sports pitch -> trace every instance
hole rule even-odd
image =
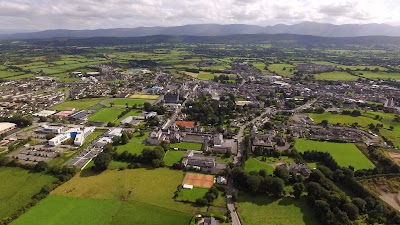
[[[185,177],[182,184],[192,185],[195,187],[210,188],[213,186],[214,182],[214,176],[195,173],[187,173],[185,176]]]
[[[155,95],[141,94],[134,94],[129,97],[129,98],[134,99],[142,99],[153,100],[157,100],[159,97],[159,95]]]

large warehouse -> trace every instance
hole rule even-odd
[[[16,124],[12,123],[4,122],[0,122],[0,135],[12,130],[16,128]]]

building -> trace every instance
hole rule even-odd
[[[157,132],[155,131],[151,132],[149,136],[146,140],[147,143],[151,145],[160,145],[162,142],[167,140],[167,137],[163,134],[161,130],[157,131]]]
[[[74,145],[81,146],[82,146],[85,140],[90,134],[94,132],[95,128],[96,127],[87,127],[82,131],[78,131],[76,136],[74,140]]]
[[[308,165],[299,163],[299,164],[293,162],[290,164],[283,164],[280,166],[286,169],[291,172],[298,173],[302,174],[303,176],[308,177],[311,173],[311,169]]]
[[[48,117],[55,114],[56,112],[57,111],[48,110],[44,110],[37,113],[31,115],[33,116],[36,117]]]
[[[63,128],[64,127],[54,126],[43,125],[38,131],[44,133],[49,133],[60,134],[62,132]]]
[[[16,124],[12,123],[5,122],[1,122],[0,125],[0,135],[12,130],[16,128]]]
[[[108,137],[114,138],[112,137],[117,137],[118,135],[118,137],[122,136],[122,130],[124,129],[120,128],[115,128],[111,130],[107,133],[106,137],[107,136]]]
[[[65,141],[71,138],[71,133],[69,132],[65,132],[67,133],[60,134],[53,138],[48,141],[48,144],[51,146],[57,146],[64,142]]]
[[[96,142],[96,146],[101,148],[105,146],[106,144],[111,143],[113,142],[111,138],[109,137],[103,137],[101,138]]]
[[[187,150],[185,157],[183,158],[182,163],[185,167],[200,167],[201,169],[205,169],[214,168],[216,165],[216,158],[211,156],[205,156],[202,151]]]
[[[163,97],[165,103],[168,104],[175,104],[179,103],[179,91],[174,93],[170,92],[166,93]]]

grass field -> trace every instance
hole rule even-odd
[[[121,106],[125,107],[127,103],[129,107],[132,107],[135,103],[138,106],[142,105],[147,101],[143,99],[137,99],[123,98],[120,98],[116,99],[108,99],[102,102],[105,106],[110,106],[110,103],[114,103],[116,107],[117,106]]]
[[[400,73],[396,73],[378,72],[365,71],[361,71],[356,73],[360,75],[363,77],[368,78],[374,80],[380,80],[378,79],[387,80],[391,79],[396,80],[400,80]]]
[[[109,122],[113,122],[118,119],[118,116],[126,109],[116,108],[103,108],[105,109],[101,109],[95,113],[90,116],[88,120],[94,122],[105,122],[103,123]]]
[[[204,188],[194,187],[192,190],[188,189],[181,189],[178,195],[177,200],[180,201],[191,202],[195,203],[198,198],[202,198],[208,191],[208,189]]]
[[[277,200],[269,199],[265,197],[240,195],[239,200],[236,204],[238,213],[241,219],[243,225],[261,225],[259,224],[268,225],[318,225],[320,224],[315,217],[311,208],[309,207],[304,199],[298,200],[291,198],[285,198]]]
[[[362,116],[356,117],[350,116],[348,115],[334,114],[327,112],[326,113],[318,114],[316,114],[312,113],[308,115],[313,119],[315,123],[321,123],[322,120],[326,120],[331,124],[335,124],[339,123],[342,125],[350,125],[356,122],[357,122],[359,126],[361,126],[365,127],[372,123],[375,124],[379,122],[371,118]]]
[[[185,154],[185,152],[183,151],[173,151],[171,150],[167,152],[164,158],[165,165],[170,166],[171,166],[175,163],[176,163],[180,162],[182,158]]]
[[[344,72],[326,72],[328,73],[315,74],[314,76],[316,80],[320,80],[335,81],[354,81],[358,80],[359,77],[348,74],[350,73]]]
[[[245,171],[249,172],[251,171],[255,171],[257,172],[263,169],[264,169],[269,173],[267,174],[272,174],[274,169],[273,168],[272,166],[268,165],[265,163],[258,160],[254,158],[250,157],[245,163]]]
[[[155,95],[141,94],[134,94],[132,95],[128,98],[137,99],[144,99],[151,100],[155,100],[159,98],[159,95]]]
[[[222,73],[214,73],[201,71],[201,72],[198,73],[186,72],[185,71],[186,75],[191,76],[200,80],[210,80],[214,79],[215,76],[223,75],[224,74]],[[224,75],[233,76],[235,75],[225,74]]]
[[[117,200],[124,199],[127,201],[136,201],[154,205],[160,207],[188,213],[195,213],[199,209],[190,205],[174,201],[173,197],[177,187],[181,184],[183,177],[183,171],[173,170],[163,168],[150,170],[146,169],[124,170],[108,170],[98,175],[92,174],[90,170],[83,171],[70,180],[53,191],[52,194],[72,197],[100,199],[112,199]]]
[[[55,106],[51,107],[52,110],[63,110],[70,109],[74,108],[78,110],[82,110],[87,109],[97,104],[101,101],[105,99],[103,98],[92,98],[90,99],[84,99],[69,101],[64,102]]]
[[[56,181],[56,178],[42,174],[34,173],[29,172],[29,171],[17,168],[1,167],[0,170],[0,180],[4,182],[0,182],[0,220],[13,214],[17,210],[25,205],[30,202],[31,198],[40,191],[43,186],[47,184],[50,184]]]
[[[268,66],[268,68],[270,71],[275,73],[281,76],[289,77],[293,77],[295,71],[297,71],[297,70],[293,65],[289,64],[272,64]]]
[[[115,123],[118,124],[123,120],[128,117],[132,116],[136,116],[140,115],[142,111],[140,110],[132,110],[119,119],[116,120]]]
[[[332,156],[337,162],[341,166],[354,166],[355,170],[364,169],[371,169],[375,168],[374,164],[352,143],[343,143],[323,142],[300,139],[297,139],[295,143],[295,147],[297,151],[302,152],[309,150],[315,150],[325,152],[329,152]]]
[[[51,225],[55,224],[60,225],[126,225],[131,224],[152,225],[188,225],[192,217],[190,214],[167,209],[155,206],[149,204],[132,201],[93,199],[76,198],[54,195],[50,195],[18,219],[11,224],[14,225]]]
[[[171,149],[172,148],[176,148],[190,150],[201,150],[202,146],[202,144],[198,143],[182,142],[178,143],[176,143],[170,144]]]
[[[139,133],[136,133],[132,139],[130,139],[129,143],[125,145],[123,145],[117,146],[117,152],[120,153],[127,151],[130,153],[140,155],[144,148],[153,148],[153,146],[150,146],[143,144],[143,141],[149,136],[149,132],[145,132],[144,136],[139,137]]]

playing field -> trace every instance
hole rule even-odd
[[[295,147],[297,151],[302,152],[309,150],[315,150],[325,152],[329,152],[339,165],[345,167],[350,166],[354,166],[355,170],[364,169],[372,169],[376,167],[353,143],[343,143],[323,142],[300,139],[297,139],[295,143]]]
[[[91,98],[89,99],[84,99],[69,101],[67,101],[52,107],[49,109],[56,110],[64,110],[71,109],[82,110],[87,109],[97,104],[101,101],[105,99],[103,98]]]
[[[112,122],[118,119],[118,116],[126,109],[116,108],[103,108],[105,109],[101,109],[95,113],[90,116],[88,120],[92,122],[104,122],[102,123],[108,122]]]
[[[11,224],[14,225],[79,225],[83,224],[88,225],[126,225],[130,224],[153,225],[188,225],[192,216],[189,214],[159,207],[144,203],[132,201],[109,200],[99,199],[92,199],[76,198],[54,195],[50,195],[18,219]]]
[[[259,172],[259,171],[264,169],[265,170],[269,173],[267,174],[272,174],[274,169],[273,167],[265,163],[260,161],[260,160],[250,157],[245,163],[245,171],[249,172],[252,171]]]
[[[239,216],[243,225],[316,225],[320,224],[315,217],[311,208],[309,207],[304,199],[298,200],[291,198],[286,198],[275,200],[266,197],[254,196],[240,195],[239,200],[236,204],[238,213]]]
[[[192,190],[188,189],[181,189],[178,195],[177,199],[178,201],[191,202],[196,202],[196,200],[205,196],[205,195],[208,191],[209,190],[205,188],[201,188],[195,187]]]
[[[186,174],[183,180],[182,185],[186,184],[191,185],[192,185],[195,187],[207,188],[211,188],[213,186],[214,182],[214,176],[212,175],[207,175],[195,173],[186,173]]]
[[[131,107],[136,104],[138,106],[144,105],[143,104],[148,101],[142,99],[138,99],[122,98],[119,98],[115,99],[108,99],[102,102],[103,105],[110,106],[110,103],[112,103],[116,106],[121,106],[126,107],[127,103],[129,107]]]
[[[19,168],[1,167],[0,170],[0,180],[3,182],[0,182],[0,220],[13,214],[17,210],[24,206],[30,202],[32,197],[40,191],[43,186],[47,184],[51,184],[56,181],[56,178],[49,176],[37,173],[32,173],[28,171]]]
[[[155,95],[141,94],[134,94],[132,95],[128,98],[137,99],[144,99],[151,100],[155,100],[159,98],[159,95]]]
[[[202,146],[203,145],[199,143],[183,142],[179,142],[181,143],[176,143],[170,144],[171,149],[172,148],[175,148],[187,150],[201,150]]]
[[[185,152],[183,151],[175,151],[169,150],[164,157],[164,159],[165,165],[170,166],[171,166],[175,163],[176,163],[180,162],[182,158],[185,154]]]

